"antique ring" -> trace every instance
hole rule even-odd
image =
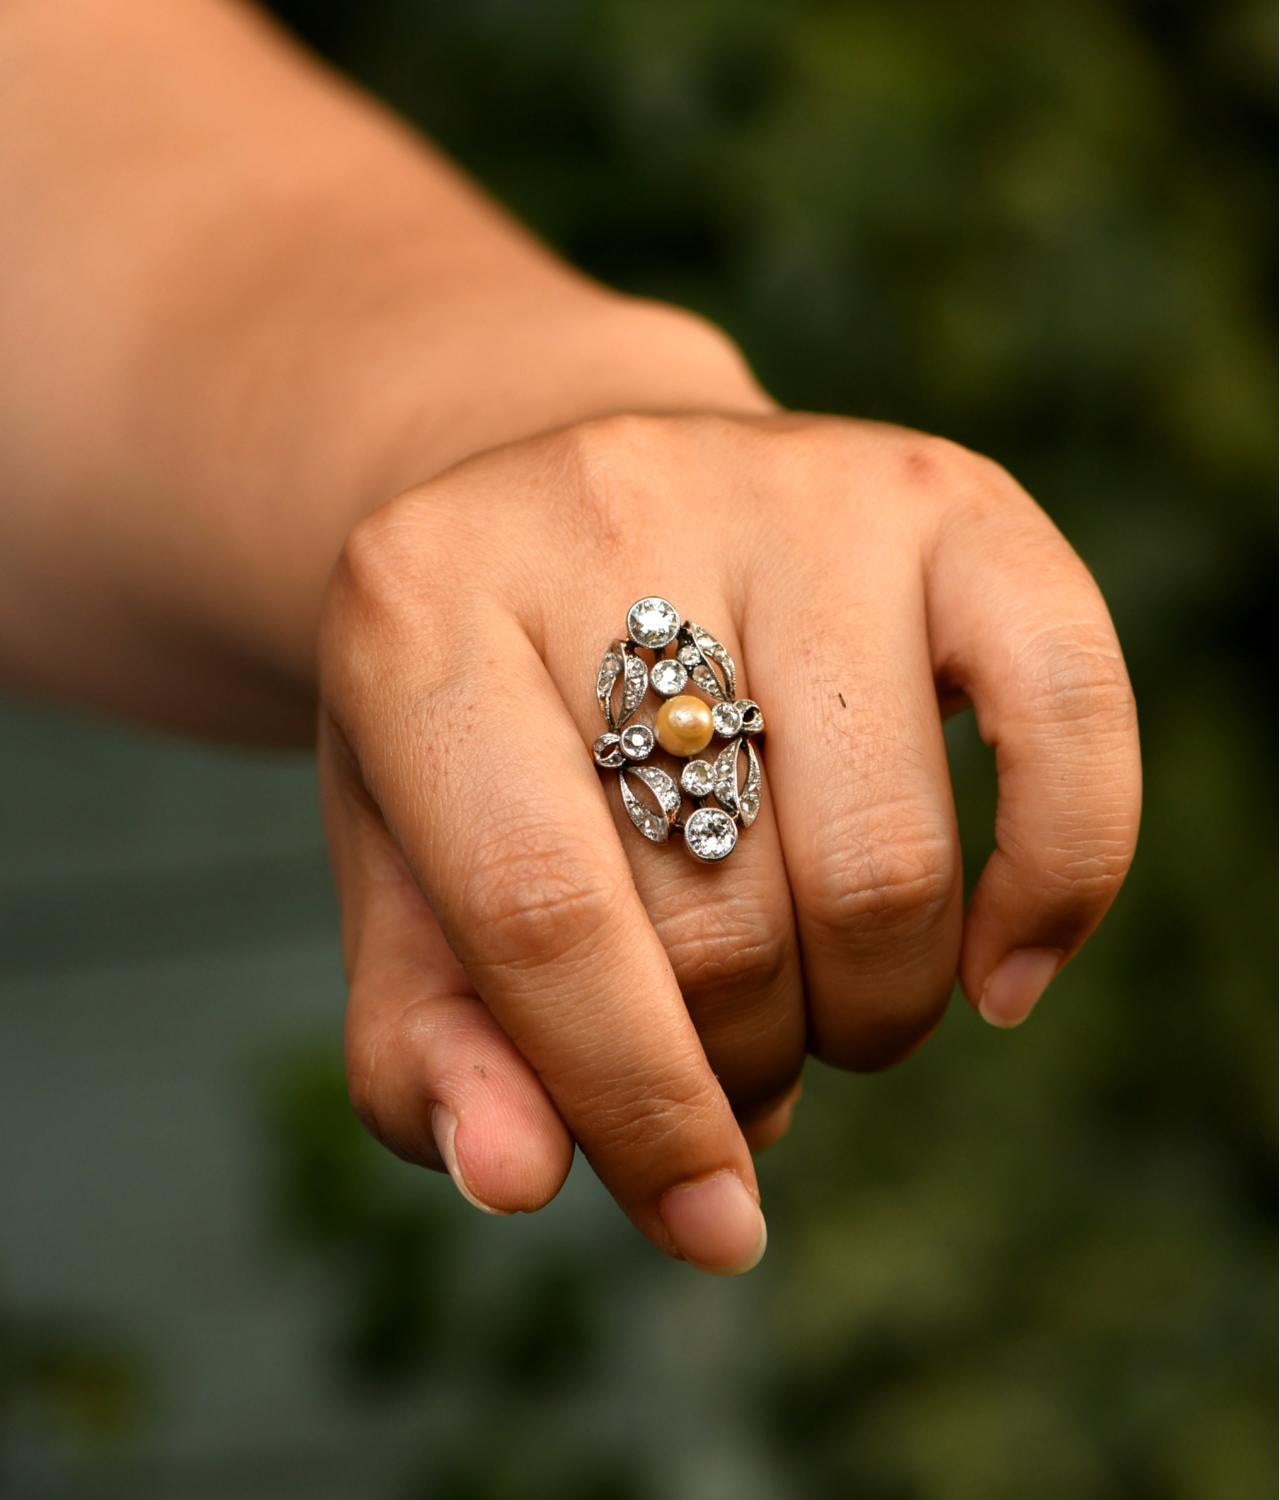
[[[691,854],[705,862],[723,861],[735,847],[740,827],[749,827],[760,813],[761,767],[754,740],[764,729],[763,714],[754,700],[736,697],[736,667],[724,645],[699,625],[681,618],[671,602],[651,595],[632,604],[626,619],[627,638],[614,641],[603,656],[596,682],[596,695],[608,729],[592,745],[593,758],[601,769],[617,770],[623,806],[635,828],[652,843],[666,842],[672,833],[681,833]],[[661,701],[651,723],[631,722],[651,686]],[[685,761],[676,776],[650,759],[656,748]],[[653,806],[633,789],[627,778],[634,778],[652,797]],[[711,758],[700,758],[716,738],[724,742]],[[696,805],[684,816],[684,796]],[[691,684],[707,697],[687,691]],[[740,761],[745,759],[745,773],[740,777]]]

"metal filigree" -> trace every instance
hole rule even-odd
[[[740,831],[751,826],[760,812],[763,772],[755,741],[764,729],[763,715],[756,701],[738,696],[736,665],[725,646],[705,628],[685,619],[661,596],[644,596],[628,610],[625,637],[614,641],[605,652],[597,675],[596,695],[607,729],[591,746],[598,767],[616,772],[624,810],[632,824],[650,842],[663,843],[680,833],[691,854],[708,864],[722,861],[735,848]],[[667,751],[658,724],[665,703],[673,710],[703,716],[707,743],[697,750]],[[635,718],[650,690],[657,701],[655,723]],[[674,772],[656,763],[656,755],[669,754],[675,763]]]

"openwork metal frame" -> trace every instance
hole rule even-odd
[[[591,747],[595,763],[603,770],[616,770],[623,806],[634,827],[650,842],[664,843],[677,833],[693,856],[709,864],[725,859],[736,846],[740,829],[751,827],[760,812],[762,789],[761,760],[755,743],[764,730],[764,715],[755,700],[737,697],[737,668],[723,644],[702,627],[680,616],[671,603],[657,595],[636,600],[628,612],[626,636],[615,640],[604,653],[596,680],[596,696],[607,727]],[[676,775],[654,761],[655,752],[663,752],[653,724],[635,719],[651,690],[661,700],[702,694],[712,716],[712,740],[703,751],[684,759]]]

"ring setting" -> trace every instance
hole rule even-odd
[[[756,739],[764,732],[763,712],[754,700],[737,697],[737,668],[725,646],[704,628],[680,616],[672,603],[659,596],[646,596],[633,603],[626,616],[626,634],[606,649],[596,679],[596,697],[607,727],[591,748],[596,765],[603,770],[616,770],[623,806],[634,827],[649,841],[662,844],[678,833],[695,859],[718,864],[735,849],[740,830],[752,826],[760,811],[762,774]],[[651,724],[635,719],[650,690],[660,699]],[[651,758],[658,749],[684,762],[675,775]],[[686,797],[696,805],[685,815]]]

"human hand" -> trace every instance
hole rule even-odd
[[[1017,1025],[1106,912],[1132,860],[1141,797],[1134,701],[1109,615],[1089,574],[1044,513],[997,465],[943,441],[873,424],[795,416],[606,417],[481,454],[377,511],[353,531],[330,584],[321,636],[321,771],[350,981],[346,1053],[352,1101],[373,1132],[402,1158],[447,1168],[469,1200],[494,1212],[537,1209],[556,1194],[577,1143],[630,1218],[656,1245],[709,1271],[746,1270],[764,1247],[750,1148],[781,1132],[806,1050],[843,1069],[877,1069],[905,1057],[937,1026],[955,981],[993,1025]],[[660,593],[723,639],[767,721],[763,810],[728,862],[707,866],[637,837],[589,754],[601,726],[593,689],[600,658],[634,598]],[[995,754],[1000,784],[995,848],[965,912],[941,709],[968,699]]]

